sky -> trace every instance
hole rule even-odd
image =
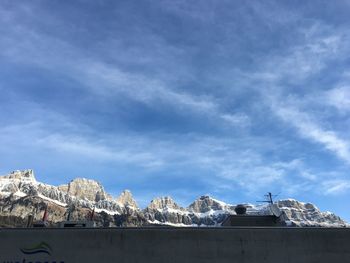
[[[266,191],[278,194],[277,199],[290,198],[313,203],[324,211],[331,211],[350,222],[350,55],[350,1],[259,1],[193,0],[63,1],[19,1],[1,0],[0,5],[0,174],[7,174],[13,170],[34,169],[37,180],[56,185],[66,183],[77,177],[91,178],[101,182],[107,191],[116,196],[124,189],[130,189],[140,206],[144,207],[156,196],[172,196],[181,206],[187,206],[200,195],[209,195],[232,204],[262,200]]]

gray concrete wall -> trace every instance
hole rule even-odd
[[[136,229],[130,228],[118,229],[0,229],[0,263],[15,262],[25,263],[58,262],[68,263],[103,262],[134,263],[138,262],[167,263],[225,262],[256,263],[274,262],[279,263],[289,262],[322,263],[350,262],[350,229],[302,228],[142,228]],[[42,242],[46,243],[51,248],[28,250]],[[38,252],[34,254],[24,254],[29,252]]]

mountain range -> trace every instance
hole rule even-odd
[[[75,179],[67,184],[55,186],[39,182],[35,179],[33,170],[18,171],[18,170],[0,177],[0,227],[18,227],[26,225],[27,219],[31,215],[37,220],[41,220],[46,209],[48,213],[48,223],[53,226],[67,218],[68,214],[72,220],[85,220],[95,211],[93,219],[97,226],[109,227],[122,226],[148,226],[152,225],[183,226],[196,226],[200,227],[211,226],[220,226],[227,216],[235,213],[236,205],[223,202],[206,195],[200,197],[194,201],[186,208],[179,205],[169,196],[154,198],[146,208],[142,209],[138,206],[130,191],[124,190],[116,199],[107,193],[99,182],[90,179],[80,178]],[[293,199],[278,200],[272,206],[265,204],[261,205],[245,204],[247,208],[247,214],[258,215],[269,215],[273,211],[282,214],[286,224],[290,226],[302,226],[341,227],[349,226],[346,222],[336,215],[330,212],[321,212],[315,205],[298,201]]]

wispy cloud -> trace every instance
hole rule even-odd
[[[235,126],[247,126],[251,124],[251,120],[249,116],[247,114],[241,113],[237,113],[239,114],[223,114],[222,113],[221,118],[229,123],[230,123]]]
[[[49,148],[54,150],[60,152],[76,156],[84,157],[88,159],[94,159],[98,161],[109,162],[115,162],[130,163],[139,166],[153,168],[163,166],[163,161],[156,156],[155,156],[150,152],[144,149],[140,149],[130,142],[125,140],[127,138],[116,138],[120,140],[124,140],[124,144],[116,146],[107,146],[102,143],[87,141],[83,138],[79,137],[74,137],[74,135],[50,135],[46,137],[38,139],[37,143],[42,145],[43,148]]]
[[[47,126],[44,118],[40,122],[4,127],[0,131],[0,143],[6,142],[9,148],[2,150],[21,149],[28,149],[49,150],[66,156],[75,160],[84,160],[89,163],[100,163],[127,164],[151,171],[162,171],[166,174],[190,166],[193,172],[198,173],[204,172],[211,175],[206,179],[199,174],[195,176],[213,186],[218,188],[218,179],[227,180],[226,184],[236,185],[251,192],[261,191],[273,183],[283,182],[286,178],[290,169],[280,164],[278,165],[270,162],[259,153],[259,148],[262,143],[260,138],[250,139],[253,150],[245,150],[247,144],[242,142],[238,139],[220,139],[208,136],[188,135],[174,135],[166,138],[162,138],[137,134],[128,136],[121,134],[107,135],[95,134],[86,127],[71,123],[66,119],[61,119],[65,124],[66,129],[58,131],[57,127],[61,127],[57,117],[53,127]],[[8,141],[15,136],[16,140]],[[47,113],[52,118],[54,114]]]
[[[349,49],[347,44],[349,41],[349,32],[346,30],[335,30],[319,23],[315,23],[308,27],[301,30],[302,42],[301,44],[290,47],[283,52],[268,54],[264,62],[260,71],[253,73],[252,77],[255,77],[260,80],[278,83],[283,87],[291,83],[298,83],[302,84],[306,79],[314,76],[326,68],[329,62],[336,59],[341,60],[345,58],[344,54],[348,52]]]
[[[4,29],[4,38],[0,43],[2,47],[2,55],[7,59],[16,63],[22,63],[38,67],[53,72],[61,74],[80,83],[74,88],[87,90],[104,99],[109,100],[121,100],[126,99],[136,101],[147,105],[152,108],[159,108],[160,104],[173,108],[178,111],[190,111],[197,114],[202,114],[206,116],[211,116],[211,121],[219,120],[217,124],[224,122],[233,126],[240,127],[246,126],[249,121],[249,116],[241,112],[237,112],[233,114],[224,110],[214,96],[206,93],[197,95],[183,90],[179,90],[172,82],[167,79],[155,78],[141,72],[128,72],[122,69],[118,64],[108,63],[89,55],[80,49],[69,43],[61,39],[30,29],[25,24],[16,24],[15,17],[13,17],[13,24],[17,25],[14,30],[8,31]],[[138,59],[130,54],[129,60]],[[176,56],[178,51],[174,50]]]
[[[350,190],[350,181],[348,180],[329,180],[324,182],[323,183],[323,191],[328,195],[337,195],[342,194]]]
[[[36,149],[49,150],[83,160],[83,159],[95,162],[105,162],[128,163],[140,167],[151,168],[162,167],[163,161],[161,155],[149,150],[149,143],[141,137],[116,135],[112,138],[106,138],[97,135],[93,136],[87,127],[79,126],[69,122],[66,118],[64,123],[58,123],[59,118],[55,118],[56,122],[53,126],[47,126],[46,121],[42,119],[41,121],[14,125],[2,127],[0,130],[0,142],[8,147],[2,149],[9,152],[15,149]],[[63,127],[64,125],[65,129],[57,129],[57,127]]]
[[[273,107],[274,112],[284,121],[292,125],[298,130],[299,134],[306,138],[310,139],[315,142],[322,144],[327,149],[335,153],[338,157],[342,159],[348,163],[350,163],[350,146],[348,141],[342,139],[333,131],[323,129],[315,120],[306,113],[301,112],[291,106],[287,106],[282,104],[275,104]]]
[[[330,90],[325,93],[325,101],[331,105],[332,106],[338,109],[341,113],[346,113],[350,111],[350,86],[342,86],[344,87],[334,88]]]
[[[345,55],[349,50],[348,45],[350,37],[349,31],[345,30],[333,30],[333,28],[318,22],[316,22],[308,27],[300,30],[302,36],[302,40],[300,44],[288,48],[285,52],[274,54],[261,62],[261,69],[250,75],[246,74],[251,79],[260,82],[258,88],[266,104],[270,107],[272,114],[274,114],[287,125],[293,126],[301,137],[323,145],[328,150],[347,163],[350,164],[350,146],[347,140],[339,135],[336,130],[333,130],[331,125],[325,125],[323,117],[323,112],[318,109],[330,105],[346,110],[348,93],[347,88],[335,89],[324,92],[328,87],[310,88],[313,78],[328,69],[328,64],[335,60],[339,63],[346,57]]]

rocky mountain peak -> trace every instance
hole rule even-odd
[[[318,208],[312,204],[310,203],[306,203],[300,202],[294,199],[284,199],[286,200],[281,200],[277,201],[277,205],[280,207],[290,208],[299,209],[314,210],[318,210]]]
[[[205,213],[212,210],[225,210],[226,206],[227,208],[228,206],[226,203],[222,202],[210,197],[211,196],[204,195],[206,196],[202,196],[196,200],[189,206],[189,210],[198,213]]]
[[[124,206],[128,206],[132,207],[137,208],[138,206],[132,195],[132,193],[128,190],[124,190],[116,200],[119,203],[123,204]]]
[[[12,172],[8,175],[3,178],[11,179],[15,179],[27,181],[33,182],[37,182],[36,181],[34,174],[34,171],[30,169],[21,171],[20,170],[16,170]]]
[[[152,200],[148,207],[150,209],[161,209],[168,208],[180,210],[181,209],[171,197],[167,196],[165,197],[160,197]]]
[[[33,170],[26,170],[22,171],[16,170],[7,175],[3,176],[0,177],[0,195],[16,194],[18,196],[22,196],[28,194],[35,195],[36,193],[35,189],[38,183],[37,182],[34,176],[34,174]]]
[[[77,178],[73,180],[66,186],[64,185],[58,188],[62,191],[66,190],[67,193],[80,199],[86,199],[90,201],[97,202],[101,200],[105,200],[110,198],[109,197],[108,195],[105,191],[102,185],[98,182],[90,179],[82,178]]]

